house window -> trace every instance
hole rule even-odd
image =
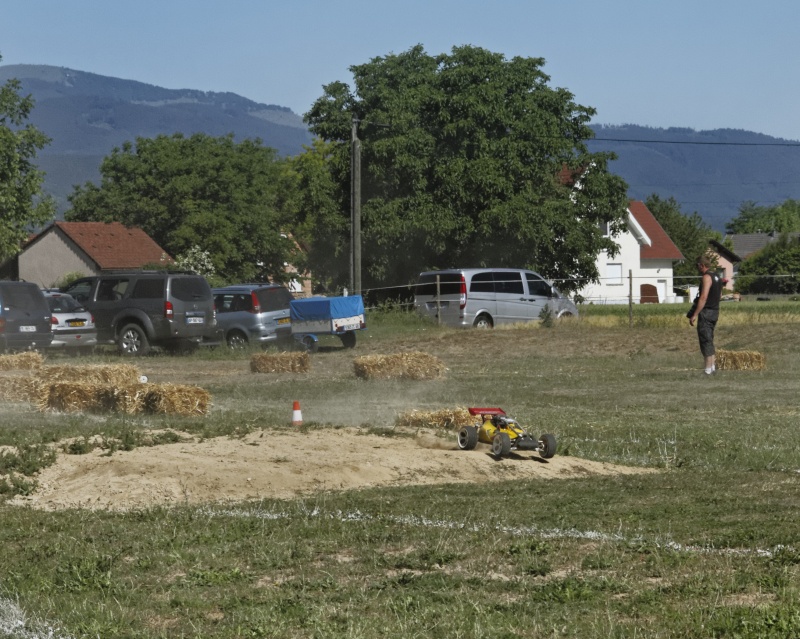
[[[606,283],[609,285],[623,285],[623,278],[622,263],[606,263]]]
[[[611,235],[610,230],[610,223],[607,221],[603,221],[598,224],[599,227],[603,236],[604,237],[608,237]]]

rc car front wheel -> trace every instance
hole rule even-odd
[[[476,427],[472,426],[464,426],[458,433],[458,447],[463,450],[472,450],[476,448],[478,441],[478,431]]]
[[[497,457],[505,457],[509,455],[511,451],[511,442],[509,434],[502,432],[496,434],[492,440],[492,452]]]
[[[554,435],[547,433],[542,435],[539,441],[540,445],[540,454],[542,458],[548,459],[553,457],[556,453],[557,445]]]

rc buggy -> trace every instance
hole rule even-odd
[[[473,450],[479,442],[491,444],[493,454],[497,457],[507,457],[512,451],[521,450],[538,451],[541,457],[545,459],[551,458],[555,455],[557,444],[553,434],[543,434],[538,440],[525,431],[514,419],[510,417],[500,408],[478,408],[468,408],[469,413],[478,418],[475,425],[468,425],[461,428],[458,433],[458,447],[463,450]]]

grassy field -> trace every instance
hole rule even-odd
[[[159,508],[127,513],[81,511],[41,512],[0,502],[0,637],[315,637],[511,638],[516,637],[776,637],[800,636],[800,363],[800,303],[754,302],[723,306],[716,347],[762,352],[768,364],[764,371],[724,371],[705,377],[694,331],[683,316],[689,304],[636,307],[632,323],[627,308],[584,307],[578,320],[484,331],[445,330],[399,313],[373,313],[355,351],[340,349],[336,341],[324,342],[308,375],[262,376],[243,384],[226,373],[250,356],[221,350],[180,357],[153,356],[136,363],[150,376],[208,387],[215,401],[207,418],[69,416],[37,413],[22,403],[0,402],[0,473],[5,496],[34,489],[35,469],[52,462],[51,447],[71,437],[84,442],[97,435],[132,446],[142,445],[145,430],[173,429],[209,437],[284,428],[291,400],[303,402],[307,429],[329,429],[346,424],[391,433],[398,412],[484,404],[501,406],[533,430],[555,433],[560,455],[656,469],[657,473],[522,482],[369,489],[288,501],[264,500],[232,506]],[[450,370],[442,381],[364,381],[352,375],[354,355],[420,350],[440,357]],[[89,359],[91,363],[121,361],[110,353]]]

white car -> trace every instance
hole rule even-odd
[[[52,316],[52,323],[53,339],[49,348],[73,350],[78,353],[87,354],[91,353],[97,344],[97,333],[93,315],[71,296],[62,292],[44,291],[44,295],[49,305]]]

